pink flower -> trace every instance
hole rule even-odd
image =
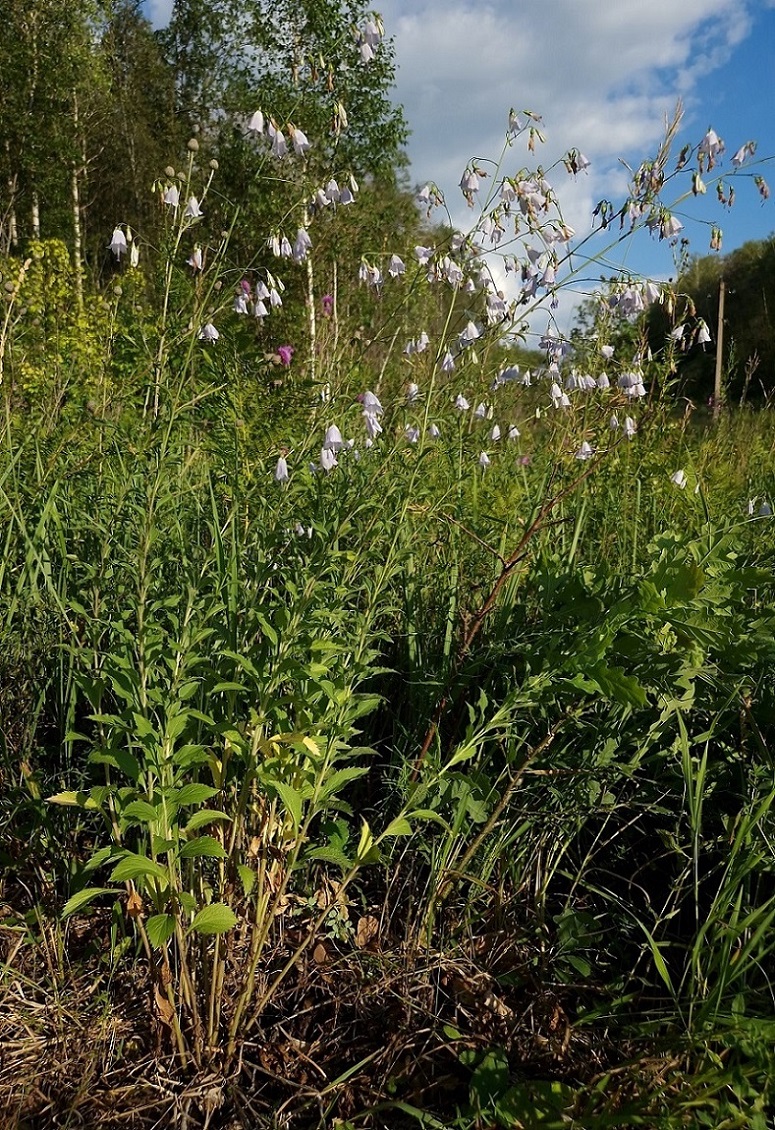
[[[322,311],[323,317],[329,317],[332,315],[334,306],[334,300],[332,295],[326,294],[321,298]]]
[[[295,351],[293,346],[289,345],[283,345],[278,347],[277,351],[281,364],[286,367],[291,364],[292,356]]]

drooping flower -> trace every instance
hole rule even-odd
[[[707,323],[703,320],[701,320],[697,337],[697,343],[703,345],[711,342],[711,337]]]
[[[337,451],[342,449],[344,445],[342,436],[339,428],[335,425],[331,425],[326,432],[323,448],[332,451]]]
[[[459,335],[459,344],[461,349],[479,338],[481,334],[479,330],[473,321],[469,321],[464,329]]]
[[[188,199],[184,213],[184,217],[188,219],[196,219],[201,218],[203,214],[198,201],[196,197],[192,195]]]
[[[201,248],[197,245],[187,261],[187,263],[195,272],[203,270],[203,257]]]
[[[619,419],[617,414],[613,413],[609,420],[609,428],[613,431],[618,430],[620,425]]]
[[[248,125],[248,129],[259,134],[263,134],[265,126],[264,116],[261,110],[259,108],[252,116]]]
[[[364,407],[364,411],[376,415],[381,415],[384,410],[380,400],[373,392],[368,390],[360,395],[359,399]]]
[[[491,461],[489,457],[486,452],[482,451],[480,454],[478,461],[480,466],[483,470],[490,466]]]
[[[334,299],[332,295],[328,294],[322,296],[321,303],[322,315],[327,318],[333,314],[334,308]]]
[[[277,354],[282,365],[286,367],[290,366],[295,349],[292,345],[286,344],[278,347]]]
[[[288,129],[294,149],[297,155],[304,156],[310,149],[311,145],[305,133],[299,128],[289,124]]]
[[[117,225],[114,229],[109,247],[118,260],[120,261],[122,255],[127,253],[127,242],[125,234]]]
[[[309,250],[312,246],[311,238],[305,228],[300,227],[297,231],[293,249],[293,258],[298,262],[303,262],[306,258]]]
[[[454,370],[455,364],[453,356],[451,352],[447,349],[440,363],[440,367],[443,372],[450,372]]]
[[[474,415],[476,419],[485,419],[487,416],[487,407],[484,402],[480,402],[477,406],[475,410]]]
[[[507,436],[509,441],[515,441],[520,438],[520,433],[518,427],[515,425],[511,425],[508,430]]]
[[[600,345],[600,352],[603,357],[607,360],[611,359],[614,353],[614,347],[608,344]]]
[[[462,394],[458,394],[455,400],[455,406],[458,410],[463,411],[469,411],[470,405],[466,398]]]
[[[419,386],[414,382],[410,382],[407,389],[406,396],[407,403],[413,403],[419,398]]]
[[[575,454],[575,459],[582,461],[586,461],[593,457],[594,453],[594,449],[587,441],[583,441],[580,447]]]
[[[496,442],[500,440],[501,436],[501,430],[498,424],[494,424],[490,432],[490,439],[492,442]]]
[[[388,274],[394,278],[401,276],[405,273],[405,265],[402,259],[396,254],[392,254],[388,266]]]
[[[280,457],[277,462],[274,473],[275,482],[276,481],[280,483],[287,482],[290,478],[287,463],[284,457]]]
[[[234,312],[240,315],[248,315],[249,313],[248,300],[246,294],[240,290],[235,297],[233,306]]]
[[[206,342],[213,342],[218,340],[220,336],[219,332],[212,323],[209,322],[204,325],[201,328],[198,335],[199,339]]]
[[[179,189],[174,185],[170,185],[165,191],[163,197],[163,203],[175,209],[179,206]]]
[[[321,449],[320,462],[320,466],[323,471],[330,472],[334,467],[338,466],[338,463],[334,449],[327,446],[325,446]]]
[[[367,432],[370,440],[374,440],[383,430],[382,426],[376,413],[365,409],[362,414],[364,419]]]
[[[420,434],[419,429],[415,426],[407,425],[405,429],[405,437],[408,442],[414,444],[418,442]]]
[[[624,426],[624,435],[628,438],[632,438],[635,434],[637,430],[637,425],[634,419],[628,416],[629,417],[625,417]]]
[[[684,489],[687,483],[687,479],[683,469],[679,469],[670,476],[670,482],[677,486],[680,489]]]
[[[435,439],[440,437],[440,430],[436,424],[433,423],[429,425],[428,432],[431,438]]]

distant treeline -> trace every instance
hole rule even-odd
[[[731,403],[768,399],[775,391],[775,234],[762,241],[751,241],[726,256],[709,256],[693,259],[678,280],[675,288],[679,298],[676,312],[679,324],[685,320],[687,327],[696,327],[700,318],[707,324],[713,341],[703,347],[696,343],[696,336],[689,332],[683,337],[685,357],[679,343],[678,372],[687,395],[706,398],[713,390],[717,338],[720,284],[723,278],[725,286],[724,323],[722,355],[726,399]],[[652,349],[662,348],[673,327],[664,308],[656,303],[648,313],[648,334]]]

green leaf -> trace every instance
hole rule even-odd
[[[213,822],[231,822],[233,818],[220,810],[208,809],[202,809],[194,814],[185,826],[185,832],[190,833],[203,826]]]
[[[250,868],[242,863],[237,866],[237,871],[242,884],[245,895],[249,896],[255,885],[256,879],[256,873]]]
[[[349,767],[335,771],[324,783],[319,794],[319,798],[321,802],[337,792],[345,785],[351,781],[364,776],[369,770],[365,767]]]
[[[205,907],[197,913],[191,926],[191,930],[204,935],[216,935],[224,933],[236,926],[237,917],[229,907],[222,903],[215,903]]]
[[[305,859],[327,862],[339,867],[344,871],[349,870],[352,865],[352,860],[345,854],[341,848],[334,846],[325,846],[312,849],[305,854]]]
[[[146,932],[151,946],[155,949],[161,948],[170,938],[174,934],[176,922],[175,917],[170,914],[158,914],[149,918],[145,925]]]
[[[217,794],[218,790],[210,786],[199,783],[192,783],[182,787],[175,799],[178,805],[184,806],[200,804]]]
[[[301,824],[302,814],[302,798],[300,794],[288,784],[281,781],[272,781],[272,787],[276,790],[282,801],[284,806],[291,816],[294,826],[294,828],[297,832]]]
[[[142,876],[157,878],[167,882],[168,878],[166,869],[156,862],[144,856],[133,854],[129,854],[120,861],[111,873],[110,880],[114,882],[122,882],[135,879]]]
[[[383,837],[389,837],[408,836],[412,835],[413,830],[408,820],[405,817],[401,816],[394,819],[388,826],[383,833]]]
[[[147,823],[156,822],[159,817],[159,810],[145,800],[135,800],[126,806],[121,815],[124,820],[136,821],[142,823]]]
[[[47,803],[58,804],[68,806],[75,806],[91,810],[95,810],[99,807],[96,801],[88,794],[84,792],[66,791],[47,797]]]
[[[66,903],[62,910],[62,918],[65,918],[77,912],[94,900],[104,894],[110,894],[116,897],[118,893],[115,889],[105,888],[84,888],[71,897]]]
[[[196,908],[196,900],[194,896],[188,892],[180,892],[178,895],[178,901],[186,913],[190,914],[195,912]]]
[[[228,855],[220,842],[212,836],[205,835],[198,837],[187,842],[180,851],[179,859],[203,857],[223,859]]]

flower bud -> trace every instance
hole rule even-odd
[[[198,152],[199,148],[199,144],[198,140],[194,136],[187,142],[187,148],[190,152],[194,153]]]

